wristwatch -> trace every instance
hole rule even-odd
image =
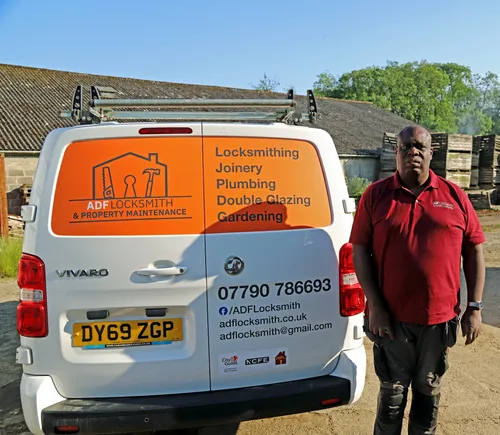
[[[482,310],[484,306],[483,302],[481,301],[477,302],[473,301],[469,301],[467,304],[467,307],[470,307],[475,308],[479,310]]]

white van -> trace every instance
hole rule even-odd
[[[25,421],[32,434],[65,434],[136,433],[157,430],[194,428],[310,411],[351,404],[359,399],[364,387],[366,368],[363,327],[364,294],[354,274],[349,237],[354,212],[332,137],[321,129],[297,125],[304,115],[297,115],[294,97],[279,100],[118,100],[101,98],[94,86],[88,112],[81,109],[82,89],[77,87],[71,112],[63,112],[83,125],[51,131],[44,142],[32,188],[30,204],[23,207],[25,235],[18,280],[20,291],[17,324],[20,340],[16,361],[22,365],[21,398]],[[252,107],[248,112],[143,111],[147,107],[192,107]],[[313,94],[309,92],[309,118],[313,123],[317,112]],[[286,109],[272,112],[256,112],[257,106]],[[115,122],[127,118],[157,120],[153,122]]]

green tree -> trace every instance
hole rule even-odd
[[[484,125],[485,123],[484,129],[490,130],[487,133],[500,134],[500,84],[498,76],[492,72],[488,72],[483,76],[476,74],[474,77],[475,87],[478,91],[479,96],[476,105],[476,112],[480,112]]]
[[[260,80],[258,85],[253,85],[252,87],[256,90],[271,92],[275,91],[281,83],[277,80],[268,78],[267,74],[265,72],[264,75],[262,79]]]
[[[314,82],[314,92],[319,96],[334,98],[342,98],[342,96],[337,94],[337,82],[336,78],[332,75],[326,72],[317,75],[318,78],[316,82]]]
[[[371,183],[367,178],[360,177],[347,178],[347,185],[349,196],[356,198],[360,198]]]
[[[383,67],[373,66],[345,73],[337,77],[325,72],[318,75],[313,87],[315,92],[321,96],[371,102],[381,108],[388,110],[434,131],[453,132],[468,132],[472,134],[482,134],[500,129],[500,88],[497,76],[491,73],[481,76],[473,73],[469,67],[453,63],[430,63],[424,60],[419,62],[409,62],[402,64],[390,61]]]
[[[424,125],[432,130],[453,131],[458,128],[456,117],[453,110],[453,101],[448,91],[450,86],[450,80],[448,75],[436,65],[424,63],[415,66],[414,73],[414,78],[416,85],[416,92],[413,97],[415,101],[415,114],[412,119],[417,123]]]

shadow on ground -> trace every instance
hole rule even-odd
[[[483,300],[486,303],[482,313],[483,322],[491,326],[500,327],[500,286],[497,284],[500,283],[500,267],[488,267],[486,270],[486,280]],[[461,297],[462,307],[464,307],[467,301],[466,285],[464,276],[462,271],[462,288]]]

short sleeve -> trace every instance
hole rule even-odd
[[[466,193],[462,191],[462,198],[466,216],[466,226],[464,234],[464,238],[463,242],[464,246],[475,246],[485,242],[485,237],[483,232],[482,227],[476,212],[473,207],[469,197]]]
[[[372,198],[373,190],[371,184],[360,198],[358,206],[355,215],[350,237],[350,243],[358,245],[371,246],[373,232],[372,215]]]

